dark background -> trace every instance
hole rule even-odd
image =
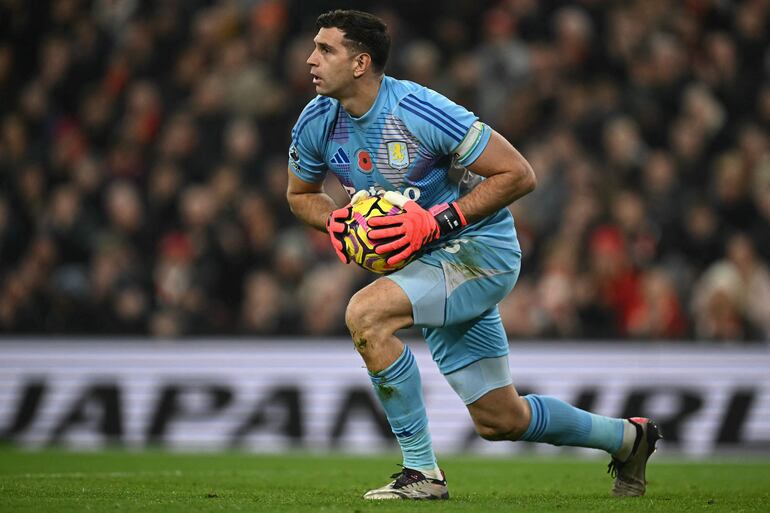
[[[611,339],[765,341],[770,337],[770,69],[770,1],[669,0],[542,2],[537,0],[420,2],[379,2],[62,0],[56,2],[0,0],[0,334],[11,335],[145,335],[163,337],[210,335],[344,335],[344,308],[352,292],[371,279],[364,271],[337,263],[325,234],[302,227],[289,212],[284,198],[289,133],[300,111],[314,94],[307,66],[317,14],[336,7],[363,7],[385,18],[395,40],[387,74],[425,84],[475,112],[522,151],[538,174],[539,189],[512,206],[525,257],[519,283],[500,308],[511,339],[606,338]]]

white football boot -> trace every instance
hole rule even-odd
[[[386,500],[395,499],[418,500],[427,500],[448,499],[449,497],[445,476],[442,470],[442,479],[433,479],[425,476],[422,472],[404,467],[401,471],[391,476],[395,480],[380,488],[371,490],[365,493],[363,498],[369,500]]]

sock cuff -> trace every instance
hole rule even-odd
[[[404,348],[400,356],[388,367],[376,373],[369,372],[370,380],[375,384],[382,384],[397,381],[409,372],[412,367],[416,365],[415,357],[407,345],[404,345]]]
[[[530,441],[539,441],[548,428],[549,420],[548,410],[543,403],[542,399],[536,395],[532,394],[523,397],[530,403],[531,413],[531,419],[530,424],[525,433],[521,436],[521,440]]]

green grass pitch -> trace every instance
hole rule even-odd
[[[23,451],[0,448],[0,512],[46,513],[81,512],[304,512],[400,512],[404,511],[465,512],[675,512],[770,512],[770,460],[685,462],[658,457],[648,468],[649,488],[645,498],[617,499],[607,495],[611,484],[602,461],[561,458],[509,458],[447,457],[440,460],[450,482],[450,501],[368,503],[359,498],[367,488],[383,485],[390,473],[398,470],[398,456],[356,457],[294,455],[268,456],[237,453],[193,454],[112,451],[85,453],[54,451]]]

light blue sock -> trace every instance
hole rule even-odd
[[[598,415],[576,408],[561,400],[554,397],[535,395],[528,395],[524,397],[530,404],[532,415],[530,424],[526,432],[522,435],[521,440],[547,443],[559,446],[564,445],[602,449],[611,454],[616,453],[620,448],[623,441],[624,427],[623,419],[612,418]]]
[[[424,404],[420,374],[414,356],[408,347],[404,346],[403,352],[395,362],[385,369],[376,373],[369,373],[375,391],[385,411],[392,430],[396,437],[403,453],[403,465],[408,468],[423,470],[428,469],[433,470],[437,465],[428,426],[428,421]]]

